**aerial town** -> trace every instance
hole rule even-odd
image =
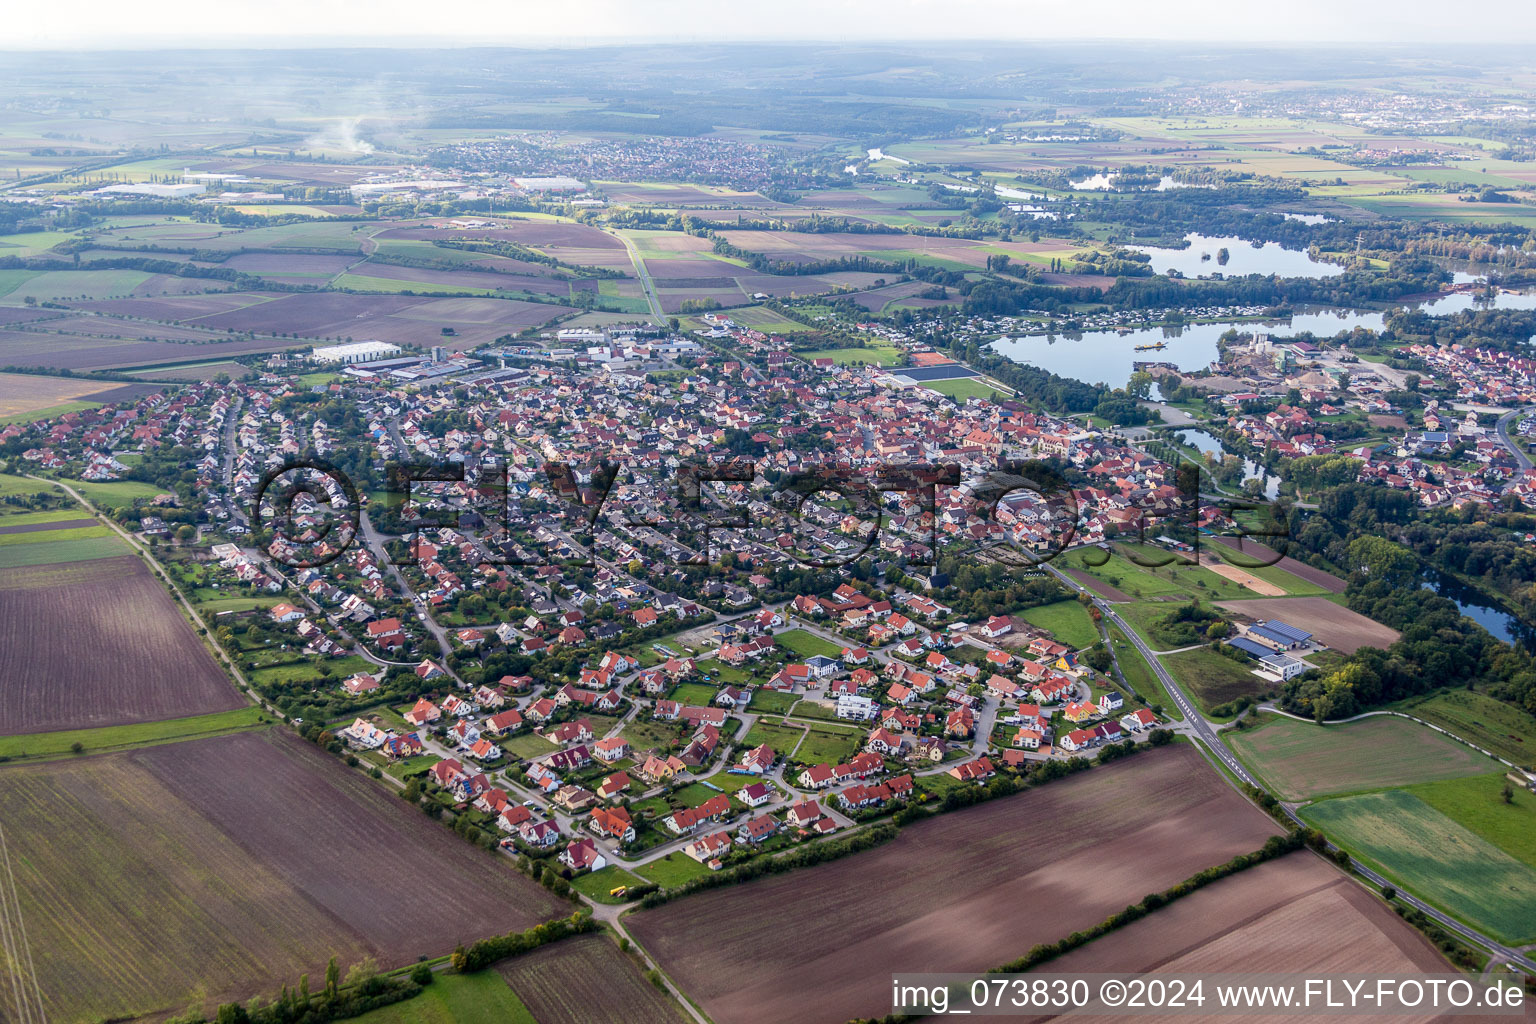
[[[17,166],[0,199],[0,816],[0,1021],[330,1022],[873,1022],[939,1014],[966,977],[1226,974],[1459,976],[1508,1016],[1536,981],[1536,213],[1536,80],[1515,60],[1506,85],[1456,94],[1457,74],[1411,55],[1358,57],[1361,81],[1417,83],[1397,96],[1349,84],[1307,50],[1253,70],[1270,88],[1122,68],[1084,95],[1031,80],[960,115],[973,75],[965,52],[858,55],[883,90],[926,89],[945,103],[892,102],[878,139],[844,105],[783,90],[779,70],[837,77],[817,52],[747,48],[752,67],[714,71],[781,97],[780,112],[694,94],[706,72],[624,48],[593,83],[461,97],[450,49],[406,61],[420,113],[352,118],[315,83],[365,81],[363,51],[340,51],[324,73],[249,56],[273,80],[270,115],[214,113],[192,71],[233,82],[214,50],[114,112],[77,105],[91,66],[17,54],[17,98],[0,113],[0,148]],[[655,109],[595,109],[606,83],[655,82]],[[509,59],[532,81],[561,68],[558,50]],[[949,980],[902,993],[904,970]]]

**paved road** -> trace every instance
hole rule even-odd
[[[617,233],[627,250],[650,307],[651,313],[660,322],[665,322],[665,316],[650,275],[644,261],[637,248],[631,239],[621,233]]]
[[[1514,420],[1527,413],[1536,413],[1536,406],[1521,409],[1518,408],[1505,413],[1497,420],[1495,427],[1497,437],[1514,455],[1518,465],[1522,471],[1533,468],[1533,461],[1522,448],[1519,442],[1512,439],[1509,433],[1509,424]]]
[[[1115,612],[1109,603],[1094,596],[1094,603],[1109,621],[1118,626],[1148,662],[1169,694],[1186,716],[1187,731],[1193,734],[1237,777],[1250,785],[1263,788],[1231,753],[1219,736],[1214,726],[1202,716],[1162,664],[1159,658]],[[1507,946],[1454,919],[1397,886],[1357,860],[1351,859],[1351,866],[1358,875],[1379,886],[1391,884],[1397,889],[1397,899],[1418,910],[1441,926],[1490,951],[1502,961],[1514,964],[1524,970],[1536,973],[1536,961],[1516,948]],[[1051,565],[1046,565],[1049,570],[1074,590],[1087,592],[1084,587]],[[1291,805],[1282,804],[1283,811],[1299,827],[1308,827]],[[1338,848],[1330,842],[1327,848],[1332,851]]]

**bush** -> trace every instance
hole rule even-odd
[[[410,976],[411,980],[417,984],[424,987],[432,983],[433,979],[433,972],[427,964],[420,963],[411,969]]]

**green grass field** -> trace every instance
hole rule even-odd
[[[626,897],[616,897],[609,895],[612,889],[621,886],[633,886],[643,884],[643,880],[614,863],[594,872],[588,871],[576,876],[571,882],[573,888],[596,902],[614,904],[626,902]]]
[[[759,689],[754,692],[749,705],[749,710],[757,713],[768,714],[786,714],[797,704],[803,700],[800,695],[764,689]]]
[[[1244,695],[1254,695],[1265,691],[1271,685],[1263,679],[1253,674],[1248,666],[1236,662],[1207,648],[1200,648],[1162,657],[1162,663],[1173,675],[1197,700],[1206,711]]]
[[[70,479],[64,482],[99,508],[110,508],[128,505],[139,499],[150,500],[166,492],[165,488],[139,481],[101,481],[95,482]]]
[[[0,546],[0,569],[49,564],[55,564],[112,557],[131,553],[130,549],[113,534],[76,540],[49,541],[16,545]]]
[[[674,851],[659,859],[636,868],[638,874],[648,880],[664,887],[676,886],[709,872],[707,867],[679,852]]]
[[[677,684],[668,694],[668,699],[687,704],[707,706],[711,705],[718,692],[714,687],[700,683],[685,683]]]
[[[795,353],[800,357],[808,360],[830,358],[840,365],[858,364],[888,366],[900,363],[903,357],[903,351],[895,346],[885,345],[872,345],[864,348],[847,348],[825,349]]]
[[[1086,608],[1075,600],[1070,599],[1027,609],[1019,614],[1028,622],[1051,633],[1060,642],[1076,649],[1086,647],[1098,641],[1099,634]]]
[[[75,756],[72,745],[77,742],[81,744],[83,753],[94,754],[180,740],[199,738],[261,727],[271,721],[260,707],[251,706],[191,717],[110,727],[0,737],[0,756],[12,760],[38,760]]]
[[[794,629],[774,636],[775,643],[805,658],[821,655],[837,659],[841,654],[841,647],[804,630]]]
[[[1417,796],[1401,790],[1325,800],[1302,810],[1302,817],[1352,853],[1423,898],[1504,941],[1519,944],[1536,940],[1536,870],[1465,828]]]
[[[417,997],[374,1010],[352,1019],[353,1024],[466,1024],[473,1021],[494,1021],[500,1024],[539,1024],[500,974],[492,969],[470,974],[440,973]]]
[[[1434,723],[1515,763],[1527,766],[1536,765],[1536,718],[1518,708],[1481,693],[1456,689],[1438,691],[1429,695],[1410,698],[1392,705],[1396,709]]]
[[[987,399],[994,395],[1006,397],[1011,393],[1008,389],[979,378],[958,378],[946,380],[925,381],[919,386],[962,401],[971,397]]]
[[[1424,783],[1408,787],[1407,791],[1446,816],[1532,868],[1536,868],[1536,795],[1528,789],[1510,785],[1511,801],[1505,804],[1502,794],[1507,782],[1504,771],[1496,771],[1492,773]]]
[[[1341,725],[1322,726],[1269,714],[1258,728],[1226,733],[1228,742],[1238,756],[1284,800],[1297,801],[1343,793],[1477,775],[1493,767],[1489,759],[1422,725],[1400,718],[1380,716]]]
[[[88,514],[78,507],[38,512],[19,512],[3,516],[0,520],[0,526],[9,527],[64,521],[86,517]]]
[[[115,537],[115,533],[105,526],[97,525],[25,532],[0,534],[0,547],[46,543],[59,543],[94,539],[105,537]]]

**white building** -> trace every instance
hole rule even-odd
[[[849,694],[844,694],[839,697],[837,704],[837,716],[844,719],[871,720],[877,716],[878,709],[873,699],[869,697]]]
[[[517,177],[513,179],[517,186],[526,191],[553,191],[560,192],[571,191],[580,192],[586,190],[586,185],[580,180],[566,176],[541,176],[539,177]]]
[[[374,340],[326,347],[316,347],[308,357],[313,363],[360,363],[386,358],[400,354],[402,350],[399,346]]]

